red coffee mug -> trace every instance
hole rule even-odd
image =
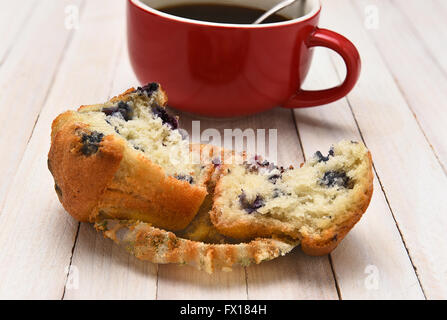
[[[361,64],[359,53],[353,44],[344,37],[335,32],[317,27],[322,5],[319,0],[305,0],[283,10],[285,16],[295,18],[284,22],[259,25],[228,24],[214,23],[188,19],[167,14],[155,9],[166,6],[166,0],[129,0],[127,13],[128,35],[128,45],[131,63],[140,82],[145,83],[156,81],[161,83],[168,93],[169,105],[177,109],[199,114],[218,117],[230,117],[257,113],[279,106],[290,108],[310,107],[326,104],[337,100],[348,94],[358,80]],[[312,57],[312,48],[318,46],[327,47],[339,53],[345,61],[348,75],[342,84],[330,89],[314,91],[301,90],[301,86],[308,72]],[[266,10],[277,4],[279,0],[252,0],[245,3],[250,6]],[[197,0],[170,0],[169,5],[201,3]],[[233,0],[211,0],[206,3],[235,4],[241,5],[241,1]]]

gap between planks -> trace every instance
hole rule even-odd
[[[60,300],[64,300],[65,294],[66,294],[68,279],[69,281],[69,275],[71,271],[72,266],[72,262],[76,245],[79,234],[80,228],[80,223],[78,223],[75,237],[73,245],[71,252],[70,260],[68,266],[66,276],[66,280],[64,286],[62,295],[60,299]]]
[[[375,37],[371,37],[372,42],[381,56],[384,63],[390,71],[390,73],[393,78],[396,85],[399,89],[402,96],[405,100],[407,106],[411,112],[420,130],[424,136],[436,159],[446,175],[447,177],[447,169],[442,161],[440,156],[430,141],[424,126],[418,118],[417,114],[418,114],[417,110],[412,106],[412,102],[403,86],[399,80],[398,76],[393,72],[385,53],[381,50]],[[422,44],[425,40],[419,33],[409,17],[405,13],[405,11],[400,9],[396,2],[397,1],[390,1],[390,4],[401,11],[406,20],[412,34],[419,39]],[[446,71],[443,66],[433,54],[431,50],[426,46],[424,46],[423,49],[427,55],[438,68],[446,78],[447,75]],[[352,5],[360,15],[361,13],[358,5]]]
[[[63,293],[61,299],[62,300],[64,300],[65,296],[68,279],[69,275],[72,265],[73,258],[79,235],[79,233],[81,225],[82,224],[78,223],[75,239],[74,241],[69,264],[66,277],[67,279],[65,283]],[[123,46],[122,44],[118,52],[117,59],[114,65],[115,65],[115,70],[111,73],[116,74],[119,63],[119,58],[123,56],[122,55]],[[112,91],[114,86],[115,78],[113,76],[110,82],[110,90],[108,95],[109,99],[110,99],[113,93]],[[84,3],[80,6],[82,6],[80,10],[82,16],[82,8]],[[157,269],[157,273],[158,275],[158,271]],[[37,119],[36,122],[37,124]]]
[[[59,73],[59,69],[63,62],[66,56],[66,53],[68,50],[72,41],[75,31],[73,30],[69,32],[69,34],[62,49],[62,53],[56,63],[56,66],[46,92],[35,121],[26,144],[27,146],[30,141],[37,123],[39,119],[41,110],[45,106],[53,88],[55,80]],[[72,253],[69,265],[67,269],[67,278],[66,283],[68,280],[68,275],[70,271],[73,255],[79,233],[80,224],[78,223],[75,239],[73,244]],[[79,6],[79,15],[81,20],[84,11],[85,1],[87,0],[81,0]],[[33,10],[38,3],[34,3],[27,15],[26,22],[28,22],[29,18],[34,11]],[[0,63],[0,66],[6,59],[13,46],[13,43],[5,53],[4,58]],[[61,299],[63,299],[65,294],[66,286],[65,284]],[[18,36],[23,29],[22,28],[17,33]],[[20,164],[23,154],[19,161]]]
[[[97,10],[94,6],[101,5],[101,1],[89,1],[89,18],[80,30],[82,40],[78,33],[75,38],[78,52],[73,52],[72,47],[66,52],[67,58],[59,69],[59,75],[53,86],[51,93],[42,111],[34,132],[12,183],[11,190],[5,203],[4,212],[0,217],[1,223],[0,242],[6,246],[0,253],[6,262],[0,266],[2,283],[0,290],[5,297],[56,297],[60,299],[66,280],[65,268],[70,259],[78,224],[68,217],[62,210],[51,189],[51,184],[44,154],[48,151],[48,133],[51,120],[68,105],[79,105],[79,101],[85,99],[93,101],[107,94],[103,83],[96,80],[95,70],[103,68],[103,76],[107,79],[111,68],[102,66],[110,63],[110,56],[99,60],[96,52],[104,52],[100,50],[92,50],[97,46],[115,49],[116,34],[122,30],[115,17],[103,16],[110,10],[114,10],[124,2],[107,2],[106,10]],[[95,28],[104,24],[111,28],[103,32],[100,39],[83,28],[90,25]],[[70,81],[78,86],[69,86],[71,90],[65,90]],[[58,12],[63,12],[63,4],[58,7]],[[33,179],[29,179],[30,173],[34,174]],[[82,78],[92,79],[89,83]],[[82,227],[78,233],[82,235]],[[34,247],[30,247],[30,243],[34,243]],[[16,252],[22,252],[20,257]],[[27,198],[27,201],[18,200]]]
[[[10,12],[5,10],[4,12],[8,14],[8,18],[15,17],[14,21],[16,24],[11,25],[9,20],[3,19],[5,17],[0,17],[1,20],[0,23],[8,23],[8,28],[3,27],[5,26],[0,26],[1,30],[7,30],[7,36],[9,39],[2,39],[2,46],[6,43],[6,47],[0,51],[0,68],[8,57],[11,51],[15,45],[17,40],[20,36],[22,32],[26,27],[30,20],[30,18],[34,12],[34,8],[35,8],[37,4],[36,0],[29,5],[29,2],[22,3],[21,1],[19,5],[28,4],[29,6],[28,11],[21,17],[24,19],[20,19],[15,13],[19,12],[20,14],[23,10],[22,6],[19,11],[16,7]],[[3,6],[7,3],[8,7],[8,11],[13,6],[19,3],[18,1],[9,2],[11,1],[3,1],[2,6]],[[17,26],[17,30],[13,29]],[[10,42],[8,45],[8,40]]]
[[[446,169],[439,156],[430,141],[411,104],[410,100],[395,74],[391,71],[390,73],[394,80],[395,85],[396,85],[405,101],[408,108],[411,112],[420,130],[424,136],[429,146],[438,162],[446,175],[447,173]],[[400,235],[416,275],[423,294],[425,299],[428,299],[426,294],[415,264],[411,255],[403,234],[389,201],[389,197],[386,192],[379,175],[374,165],[373,166],[374,170],[379,182],[388,206]],[[412,33],[422,42],[424,42],[422,38],[409,17],[406,15],[404,10],[400,10],[407,21]],[[446,77],[446,71],[437,59],[427,47],[424,47],[426,53],[430,58],[439,68]],[[384,54],[378,45],[374,37],[370,37],[371,41],[375,46],[383,61],[386,67],[391,70],[390,66]],[[359,131],[366,146],[365,141],[350,101],[348,96],[347,100]],[[359,6],[352,3],[359,15],[361,13]],[[401,6],[396,4],[396,1],[391,1],[390,4],[397,8]],[[333,60],[332,61],[340,79],[340,74]]]
[[[328,261],[330,265],[335,287],[337,294],[339,300],[342,300],[342,297],[340,289],[338,283],[334,266],[331,256],[331,252],[328,255]],[[300,149],[303,155],[303,160],[306,161],[306,156],[303,145],[299,129],[298,122],[295,116],[294,117],[294,112],[292,108],[290,111],[291,112],[291,116],[294,122],[297,135],[299,143]]]
[[[78,290],[68,290],[63,299],[90,299],[98,297],[104,298],[137,299],[152,299],[156,297],[156,280],[157,266],[139,261],[111,241],[104,238],[101,233],[96,232],[90,224],[81,223],[79,232],[72,258],[72,264],[77,266],[84,276]],[[114,95],[130,87],[129,83],[137,83],[133,75],[128,72],[126,51],[123,50],[124,33],[119,31],[125,30],[124,16],[120,10],[120,23],[114,26],[110,32],[110,36],[115,35],[116,51],[109,50],[114,54],[109,56],[107,63],[97,67],[99,73],[107,73],[104,82],[103,95],[97,94],[94,103],[104,100],[105,95]],[[82,42],[82,37],[78,40]],[[104,27],[109,28],[106,24]]]
[[[35,127],[38,122],[42,109],[45,105],[50,95],[54,85],[55,80],[59,73],[59,69],[62,64],[64,60],[66,55],[65,55],[72,41],[75,32],[73,29],[69,34],[67,39],[62,49],[62,53],[56,63],[56,67],[53,73],[45,95],[33,126],[26,144],[27,146],[34,132]],[[86,0],[81,0],[79,10],[80,16],[82,16],[84,6]]]
[[[247,270],[244,271],[247,272]],[[79,228],[78,231],[79,233]],[[301,141],[300,142],[301,144]],[[79,227],[79,226],[78,225],[78,227]],[[76,242],[75,243],[76,245]],[[72,257],[73,257],[73,256],[72,255]],[[158,277],[157,276],[157,278],[158,278]],[[246,279],[247,279],[247,278],[246,277]],[[248,289],[247,288],[247,290],[248,290]]]
[[[248,280],[248,276],[246,276],[246,289],[247,295],[249,290],[249,284],[248,286],[249,281]],[[299,137],[299,131],[297,130],[295,130],[295,132]],[[158,283],[159,279],[158,275],[158,271],[157,273],[157,285]],[[334,281],[336,281],[335,275],[334,271],[333,273]],[[338,291],[340,290],[340,287],[339,289],[336,283],[335,285]],[[157,286],[157,299],[158,297],[158,284]],[[300,146],[302,150],[302,144],[300,140]],[[247,269],[245,269],[245,273],[247,274]],[[340,293],[338,293],[338,294],[340,298]],[[295,124],[296,127],[296,122],[294,122]],[[332,264],[331,267],[333,267]],[[163,269],[163,266],[162,267]]]
[[[420,287],[425,299],[427,299],[426,295],[419,276],[417,272],[417,269],[414,264],[410,254],[408,248],[401,230],[389,202],[388,196],[386,193],[379,175],[373,162],[374,175],[378,178],[377,179],[380,185],[380,188],[384,196],[386,203],[395,223],[395,224],[400,236],[415,273]],[[348,105],[354,121],[361,138],[361,139],[367,148],[368,146],[363,136],[363,134],[358,122],[357,118],[353,110],[352,105],[350,101],[349,96],[345,97],[345,98]],[[342,81],[341,76],[334,63],[333,56],[331,56],[331,61],[339,80]]]
[[[333,9],[329,21],[346,35],[356,42],[363,54],[365,71],[370,75],[366,80],[363,76],[350,96],[351,103],[357,105],[355,112],[365,139],[376,154],[375,165],[376,171],[381,174],[382,185],[387,191],[389,203],[403,236],[414,265],[418,271],[419,278],[424,287],[424,293],[428,299],[445,297],[445,242],[439,240],[445,235],[443,229],[447,222],[444,213],[447,204],[442,192],[446,187],[447,182],[444,171],[438,162],[413,116],[390,71],[384,63],[382,56],[362,23],[361,15],[352,7],[353,1],[342,0],[343,14],[337,11],[333,2],[325,1],[326,7]],[[406,51],[407,59],[413,59],[411,50]],[[337,63],[337,70],[343,70],[342,64]],[[408,180],[414,181],[417,183],[401,183]],[[407,43],[410,49],[413,44]],[[374,4],[379,5],[378,0]],[[397,46],[403,46],[400,42]]]
[[[54,67],[47,68],[51,73],[48,79],[48,83],[41,91],[45,92],[43,95],[35,97],[36,104],[30,107],[28,114],[32,117],[23,122],[25,129],[20,129],[21,133],[15,137],[18,141],[14,142],[14,147],[10,149],[9,160],[7,157],[3,158],[2,168],[1,169],[4,180],[0,182],[0,190],[3,190],[0,196],[0,215],[2,211],[9,191],[8,185],[14,179],[17,169],[20,164],[37,122],[41,111],[48,97],[49,91],[54,82],[54,78],[58,71],[66,47],[70,41],[70,37],[73,31],[61,35],[61,37],[66,37],[61,48],[53,48],[53,52],[56,52]],[[7,78],[17,74],[28,72],[30,71],[21,70],[21,66],[29,63],[30,57],[26,55],[26,49],[23,47],[24,43],[30,43],[29,38],[34,35],[32,30],[27,30],[31,27],[27,21],[22,27],[20,33],[27,32],[32,34],[26,34],[26,36],[16,40],[9,50],[20,55],[21,60],[19,64],[16,58],[12,56],[7,59],[0,68],[0,85],[4,86],[7,93],[0,98],[4,104],[11,103],[8,99],[12,100],[15,91],[10,89],[11,82]],[[35,24],[41,20],[33,21],[33,18],[39,18],[37,10],[32,10],[31,14],[26,17]],[[29,101],[15,98],[13,102],[26,104],[27,102],[31,104]],[[32,83],[28,83],[29,87],[35,90],[41,89]],[[30,128],[26,127],[26,123],[30,123]],[[47,3],[43,3],[41,7],[45,7]],[[45,24],[42,28],[49,28]],[[5,127],[11,129],[7,123]],[[0,141],[3,146],[5,142]],[[21,119],[25,120],[25,118],[21,116]],[[40,23],[37,28],[42,26]],[[4,84],[6,80],[8,84]],[[43,82],[47,81],[44,78]]]

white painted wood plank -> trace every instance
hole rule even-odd
[[[380,18],[379,28],[369,33],[373,38],[385,61],[387,66],[392,73],[426,136],[446,171],[447,167],[447,114],[444,107],[447,100],[447,36],[445,31],[447,27],[445,16],[437,11],[433,1],[417,1],[419,5],[414,1],[407,1],[401,2],[401,6],[397,7],[388,1],[363,1],[356,1],[358,12],[362,12],[362,8],[367,5],[373,5],[377,7]],[[412,15],[407,17],[402,12]]]
[[[386,12],[386,16],[382,15],[386,23],[387,17],[391,16],[398,21],[403,21],[399,28],[404,28],[412,35],[407,38],[412,44],[410,45],[404,41],[400,41],[400,44],[411,48],[414,46],[418,47],[422,55],[425,50],[425,60],[430,60],[435,59],[435,63],[439,64],[443,69],[445,74],[447,71],[447,21],[446,16],[447,12],[434,0],[427,1],[413,0],[393,0],[391,3],[391,8],[390,12]],[[413,51],[411,55],[404,55],[408,58],[414,59],[415,55]],[[387,5],[384,9],[389,9]],[[398,32],[398,30],[393,30],[393,32]],[[384,23],[383,27],[388,26]],[[421,67],[425,67],[424,63]],[[405,18],[401,15],[404,14]]]
[[[439,10],[443,10],[444,13],[447,14],[447,2],[444,0],[434,0],[438,6]]]
[[[447,243],[445,233],[447,226],[447,200],[444,193],[447,188],[447,178],[429,145],[379,52],[372,41],[370,31],[364,30],[363,10],[355,11],[351,5],[353,1],[339,0],[336,5],[332,0],[323,2],[328,13],[325,25],[334,28],[351,39],[358,47],[363,57],[363,69],[361,78],[357,86],[348,97],[367,145],[373,153],[375,167],[383,185],[391,208],[395,217],[427,298],[447,298]],[[345,66],[337,62],[337,68],[341,73]],[[336,10],[342,6],[344,10]],[[379,2],[373,2],[380,6]]]
[[[32,10],[36,3],[36,0],[27,0],[23,1],[0,1],[0,40],[1,38],[0,47],[0,66],[3,64],[9,52],[16,42],[20,41],[21,36],[20,31],[25,28],[25,26],[30,19],[30,17]]]
[[[375,177],[373,198],[368,209],[361,220],[341,243],[335,251],[331,253],[333,266],[342,299],[424,299],[418,280],[408,255],[377,178]],[[331,145],[342,139],[361,141],[361,137],[346,99],[318,108],[294,110],[306,157],[311,157],[316,150],[320,150],[324,155]],[[321,88],[334,86],[340,82],[327,51],[318,48],[315,53],[314,62],[305,85],[311,88]],[[326,11],[323,14],[321,26],[325,25],[325,15],[330,13]]]
[[[66,0],[60,1],[44,0],[39,2],[25,27],[21,32],[8,56],[7,60],[0,68],[0,124],[0,149],[5,151],[0,159],[0,212],[8,192],[8,188],[23,154],[37,118],[44,102],[63,53],[64,48],[68,41],[71,32],[64,27],[64,9],[67,4],[78,4],[82,1],[72,1]],[[41,37],[42,33],[51,36]],[[48,16],[55,17],[49,20]]]
[[[53,190],[53,182],[46,163],[50,140],[50,128],[52,120],[56,115],[70,107],[74,107],[87,103],[93,103],[103,100],[110,90],[110,85],[122,38],[116,36],[122,27],[120,17],[123,13],[121,0],[97,0],[88,2],[81,20],[81,27],[75,36],[55,79],[53,87],[41,113],[32,137],[10,188],[0,220],[0,244],[3,248],[0,252],[0,298],[44,298],[61,299],[67,274],[66,269],[69,265],[76,232],[78,225],[62,208]],[[91,30],[101,30],[101,37]],[[80,278],[88,276],[80,271]],[[79,263],[77,267],[82,271],[82,267]]]
[[[156,299],[157,265],[147,262],[140,261],[115,244],[110,240],[103,237],[100,233],[96,232],[90,224],[82,223],[71,264],[79,269],[80,279],[79,288],[73,290],[67,287],[65,293],[64,299]],[[131,69],[127,53],[124,30],[124,15],[117,13],[119,22],[110,27],[115,30],[117,38],[120,38],[120,45],[115,47],[119,52],[116,71],[113,75],[113,84],[109,93],[112,97],[124,91],[131,87],[137,85],[137,81]],[[98,97],[98,102],[102,101],[105,97]],[[111,63],[107,68],[116,68]]]
[[[151,263],[141,261],[135,258],[122,248],[118,246],[112,241],[101,236],[90,224],[82,223],[78,237],[72,262],[72,268],[74,267],[79,276],[79,286],[73,287],[69,282],[65,289],[64,300],[83,299],[155,299],[156,293],[157,266]]]
[[[295,248],[293,251],[284,257],[259,265],[247,268],[248,296],[250,300],[264,299],[269,300],[336,300],[338,299],[333,273],[327,256],[319,257],[313,257],[305,255],[300,248]]]
[[[104,71],[100,78],[115,79],[114,87],[127,88],[125,77],[114,76],[117,49],[121,44],[107,33],[101,41],[81,29],[82,35],[76,36],[49,98],[13,184],[0,220],[0,245],[7,250],[0,252],[0,261],[8,261],[7,265],[0,266],[0,297],[61,297],[66,265],[70,255],[77,224],[63,212],[52,190],[52,183],[44,162],[49,146],[49,124],[54,116],[66,108],[72,108],[83,103],[103,101],[111,86],[101,81],[90,82],[85,79],[95,79],[99,69]],[[151,284],[155,278],[155,265],[138,262],[109,241],[98,236],[88,224],[82,224],[72,263],[79,271],[80,285],[78,290],[66,290],[65,298],[130,298],[153,298],[154,290]],[[248,298],[337,298],[328,259],[307,257],[296,250],[291,255],[262,265],[248,268]],[[211,276],[176,266],[161,266],[158,298],[246,298],[244,269],[236,270],[232,273]],[[354,270],[358,276],[350,283],[341,281],[350,275],[349,270],[338,270],[336,259],[341,246],[333,255],[338,280],[342,283],[342,295],[351,287],[359,286],[361,268]],[[102,12],[98,6],[97,16],[89,16],[81,21],[98,24],[117,16],[117,12]],[[367,260],[364,255],[356,256],[361,262],[374,261],[386,242],[384,240],[367,249]],[[398,244],[392,224],[386,223],[393,235],[392,256],[399,255]],[[97,52],[102,50],[104,45],[109,48],[111,44],[110,56],[98,60]],[[240,126],[255,127],[265,125],[257,121],[243,120]],[[269,113],[264,119],[281,119],[282,110]],[[315,144],[304,140],[305,152],[313,152]],[[384,266],[378,265],[379,271],[388,270],[394,259]],[[361,238],[353,240],[356,245],[368,243]],[[203,120],[202,125],[216,127],[216,122],[206,124],[207,120]],[[299,162],[299,156],[292,156],[292,162]],[[129,74],[129,68],[123,65],[122,70]],[[99,0],[93,5],[91,1],[88,6],[101,5]],[[351,257],[351,249],[347,248],[345,253]],[[286,155],[290,148],[279,150]],[[290,139],[285,146],[295,145]],[[375,232],[371,227],[366,234]],[[65,91],[66,86],[74,92]],[[391,279],[381,278],[387,283]],[[380,207],[381,201],[377,210],[386,210]],[[399,258],[397,263],[402,263],[403,259]],[[67,74],[76,76],[67,78]],[[349,260],[341,256],[343,261]]]
[[[203,271],[199,271],[194,268],[189,266],[167,265],[159,265],[157,299],[164,300],[169,300],[173,299],[180,300],[188,299],[195,300],[200,300],[207,299],[214,300],[237,299],[246,299],[246,283],[244,269],[242,268],[235,269],[231,272],[227,272],[219,271],[209,275]]]
[[[139,86],[139,82],[136,77],[131,67],[127,47],[127,42],[125,38],[125,34],[123,34],[122,44],[121,44],[119,60],[117,65],[117,69],[113,81],[111,90],[108,97],[116,96],[116,95],[125,91],[131,87],[135,87]]]

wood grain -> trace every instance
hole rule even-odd
[[[447,226],[447,200],[444,193],[447,188],[447,179],[429,144],[426,139],[381,55],[372,40],[370,33],[376,31],[366,31],[363,25],[363,16],[351,6],[351,1],[340,0],[336,4],[344,7],[343,12],[337,10],[333,2],[325,0],[326,9],[333,14],[328,15],[325,24],[344,34],[355,42],[362,54],[363,62],[363,69],[360,81],[349,96],[350,103],[364,139],[374,156],[375,168],[384,188],[390,207],[397,222],[427,298],[442,298],[447,296],[447,280],[445,276],[447,269],[447,243],[443,239],[443,233]],[[336,62],[338,72],[343,72],[344,66]]]
[[[446,173],[447,165],[447,115],[445,108],[445,101],[447,101],[447,49],[445,45],[447,38],[446,32],[434,32],[434,30],[447,30],[447,23],[445,17],[436,7],[434,1],[397,1],[395,7],[390,1],[356,1],[356,5],[359,13],[362,12],[362,8],[367,5],[374,5],[378,8],[380,16],[380,28],[369,33],[381,54],[387,67],[391,72],[404,96],[417,121],[443,166]],[[427,9],[430,14],[420,14]]]
[[[304,254],[299,247],[284,257],[259,265],[247,268],[248,296],[250,300],[264,299],[271,300],[318,300],[322,299],[327,300],[337,300],[338,296],[335,282],[328,256],[318,257],[311,257]]]
[[[156,264],[140,261],[94,230],[91,224],[81,224],[72,262],[73,265],[77,266],[85,277],[77,290],[67,290],[64,299],[94,299],[98,298],[113,299],[155,299],[158,268]],[[108,92],[109,97],[114,96],[138,84],[136,79],[131,69],[125,44],[124,22],[121,18],[116,27],[119,46],[115,46],[117,61],[115,71],[108,80],[112,85]],[[103,101],[104,97],[98,97],[98,102]],[[113,61],[110,62],[113,69]]]
[[[32,11],[36,4],[36,0],[29,0],[27,1],[4,1],[0,2],[0,37],[1,41],[0,46],[0,67],[8,55],[12,48],[21,38],[21,31],[25,29],[25,25],[29,22]]]
[[[377,178],[374,182],[374,193],[369,207],[360,221],[331,255],[334,270],[342,299],[423,299],[424,297],[411,263]],[[325,155],[331,145],[342,139],[360,141],[362,140],[346,98],[329,105],[317,108],[296,110],[294,111],[305,153],[307,158],[311,157],[316,150],[320,150]],[[334,86],[341,82],[329,57],[328,51],[320,49],[315,52],[315,56],[310,75],[306,82],[306,86],[314,89]],[[322,25],[325,24],[326,13],[322,17]],[[398,273],[399,277],[394,276]]]
[[[375,0],[324,0],[320,27],[328,27],[350,38],[360,50],[363,62],[361,80],[347,98],[327,106],[292,111],[278,108],[255,116],[233,119],[210,119],[179,112],[182,126],[190,131],[192,120],[200,120],[201,129],[215,128],[222,134],[224,129],[278,129],[277,159],[280,165],[298,164],[317,150],[323,151],[342,138],[363,140],[372,152],[375,168],[375,188],[372,202],[366,214],[330,257],[308,257],[298,248],[288,255],[260,265],[236,269],[230,273],[219,272],[211,276],[188,267],[155,264],[139,261],[99,234],[88,224],[79,224],[64,211],[56,196],[46,162],[49,146],[51,121],[61,112],[83,104],[96,103],[138,84],[129,63],[126,45],[125,0],[42,0],[14,1],[0,0],[0,150],[4,150],[0,161],[0,298],[53,299],[336,299],[445,299],[447,295],[447,245],[445,233],[447,226],[447,179],[446,175],[447,141],[445,102],[447,97],[446,23],[447,5],[443,0],[424,1],[408,0],[379,1]],[[340,57],[318,49],[305,87],[309,89],[324,88],[339,83],[346,70]],[[67,5],[76,5],[80,13],[79,30],[68,30],[65,26]],[[378,29],[366,28],[366,6],[376,6],[379,16]]]
[[[18,38],[14,39],[14,45],[8,55],[8,59],[1,65],[0,72],[0,119],[0,149],[8,151],[1,154],[0,161],[0,210],[1,212],[8,189],[22,157],[34,127],[35,122],[44,103],[68,41],[71,31],[66,29],[64,25],[64,8],[69,4],[78,4],[82,1],[71,1],[65,0],[61,1],[43,0],[33,11]],[[41,37],[42,34],[51,34],[51,37]],[[48,15],[56,17],[55,19],[48,19]],[[20,112],[14,112],[20,106]],[[23,14],[19,13],[18,20]]]
[[[427,1],[409,0],[393,0],[392,3],[394,7],[388,14],[396,15],[407,30],[412,30],[413,37],[409,37],[402,41],[402,45],[408,45],[406,41],[415,41],[416,39],[417,44],[412,44],[425,51],[425,60],[429,60],[441,67],[446,74],[447,70],[447,48],[444,43],[447,43],[447,34],[441,30],[447,30],[447,24],[446,17],[447,11],[445,11],[443,6],[439,4],[436,0]],[[414,58],[414,55],[409,56]]]
[[[64,299],[154,299],[156,295],[157,266],[147,263],[138,260],[94,230],[91,224],[81,224],[71,264],[78,269],[80,275],[79,288],[72,288],[66,285]],[[119,94],[135,83],[128,61],[127,52],[124,48],[125,44],[125,22],[123,13],[124,9],[124,2],[114,1],[107,4],[107,10],[101,10],[101,16],[89,16],[84,24],[96,23],[96,27],[83,25],[87,33],[91,28],[107,30],[106,34],[102,34],[103,39],[102,43],[93,43],[97,40],[93,36],[90,43],[85,43],[87,36],[83,34],[79,36],[79,40],[85,39],[77,46],[72,48],[73,56],[84,56],[83,51],[88,45],[92,50],[91,59],[98,60],[104,57],[104,48],[107,48],[107,58],[100,63],[96,63],[92,73],[103,75],[101,79],[102,87],[96,90],[90,101],[86,98],[85,103],[99,103],[106,100],[107,96]],[[86,11],[92,14],[100,11],[105,2],[89,2]],[[90,81],[86,81],[80,89],[84,90],[90,86],[96,86],[97,78],[93,76]],[[128,80],[123,88],[123,78]],[[76,109],[76,104],[71,107]]]
[[[81,18],[81,27],[74,37],[61,65],[48,98],[38,120],[32,137],[10,188],[0,220],[0,242],[4,249],[0,253],[0,260],[4,261],[0,266],[0,296],[18,298],[47,298],[60,299],[63,294],[78,224],[65,213],[55,195],[53,188],[53,182],[47,168],[46,160],[49,147],[51,121],[56,115],[70,107],[103,100],[110,90],[110,83],[101,79],[112,79],[118,51],[121,44],[116,34],[121,25],[118,13],[122,5],[120,1],[101,0],[88,2],[85,13]],[[99,38],[89,30],[104,30]],[[80,283],[88,274],[79,273]],[[105,47],[109,50],[107,55],[101,54]]]

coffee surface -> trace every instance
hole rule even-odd
[[[217,4],[182,4],[184,5],[179,5],[164,7],[157,10],[173,15],[186,18],[203,21],[220,23],[241,24],[251,24],[265,12],[264,10],[241,6]],[[291,20],[275,13],[262,23],[270,23],[279,22]]]

